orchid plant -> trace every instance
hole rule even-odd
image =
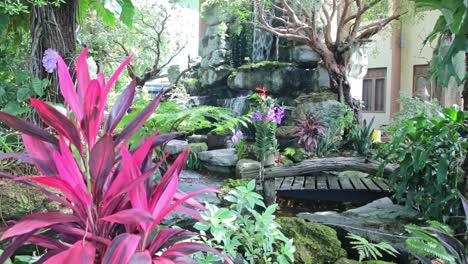
[[[179,134],[175,133],[160,135],[156,132],[135,148],[128,149],[128,141],[157,107],[162,97],[162,93],[120,130],[116,131],[117,126],[127,112],[133,101],[136,83],[132,82],[123,92],[104,118],[108,93],[132,58],[127,58],[107,81],[101,72],[93,81],[90,76],[86,59],[88,50],[84,49],[77,59],[75,68],[77,84],[76,89],[65,63],[61,57],[57,57],[57,70],[61,94],[71,111],[70,118],[41,100],[30,99],[42,122],[50,128],[44,129],[28,121],[0,111],[0,120],[7,125],[20,131],[27,154],[9,154],[2,157],[12,157],[34,164],[42,175],[17,177],[6,173],[0,173],[0,177],[19,181],[34,187],[41,191],[50,199],[69,209],[64,212],[51,212],[30,214],[6,227],[0,229],[2,233],[0,241],[10,240],[0,258],[2,264],[23,244],[34,244],[47,250],[40,260],[41,263],[154,263],[160,264],[173,263],[194,263],[187,255],[200,251],[219,254],[227,264],[233,262],[212,248],[185,240],[196,234],[183,229],[159,227],[160,221],[173,211],[180,211],[201,220],[198,210],[206,209],[192,197],[203,192],[219,192],[214,189],[207,188],[188,194],[177,191],[179,176],[188,154],[188,150],[183,151],[165,173],[158,184],[153,181],[152,176],[162,162],[153,163],[153,150]]]

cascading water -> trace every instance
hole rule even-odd
[[[236,116],[240,116],[245,113],[244,112],[246,104],[246,101],[250,94],[249,95],[237,96],[239,97],[224,99],[222,103],[222,107],[227,108],[231,110],[235,113]]]
[[[252,51],[251,58],[253,63],[270,60],[271,55],[271,51],[273,44],[273,39],[274,39],[272,34],[263,30],[254,27],[253,33],[252,46]],[[256,5],[254,5],[254,14],[253,12],[254,20],[252,21],[258,21],[258,14]],[[271,22],[272,18],[268,18],[269,22]]]

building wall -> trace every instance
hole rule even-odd
[[[413,89],[413,70],[415,65],[424,65],[430,62],[432,55],[432,49],[429,44],[423,47],[423,42],[426,37],[431,31],[439,15],[435,10],[413,19],[402,19],[400,46],[401,48],[401,65],[392,65],[392,46],[391,29],[375,36],[368,50],[368,69],[386,67],[387,71],[385,91],[385,112],[381,113],[363,112],[363,118],[369,122],[375,116],[374,128],[389,124],[391,119],[390,107],[391,103],[391,74],[392,70],[400,70],[400,91],[411,96]],[[362,83],[361,86],[352,89],[357,91],[354,95],[359,98],[362,98]]]

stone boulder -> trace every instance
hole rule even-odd
[[[207,151],[208,150],[208,146],[207,144],[203,142],[198,142],[200,143],[189,143],[188,146],[190,147],[190,151],[193,153],[198,153],[203,151]]]
[[[255,160],[249,159],[241,159],[237,162],[236,166],[235,175],[236,173],[236,178],[241,178],[252,177],[250,176],[246,176],[245,173],[247,171],[251,172],[252,170],[256,170],[260,171],[260,162]]]
[[[302,219],[295,217],[281,217],[276,220],[281,225],[281,230],[287,238],[293,238],[296,251],[294,255],[295,259],[295,263],[312,264],[334,263],[339,259],[347,256],[346,251],[341,247],[341,243],[335,230],[327,226],[320,224],[307,222]]]
[[[275,96],[294,96],[294,94],[307,93],[316,91],[320,91],[318,83],[317,70],[302,68],[293,63],[275,62],[267,61],[254,64],[243,65],[230,75],[228,79],[228,87],[234,90],[240,90],[247,89],[252,90],[258,87],[262,87]]]
[[[234,148],[230,148],[228,149],[220,149],[207,151],[203,151],[199,153],[198,152],[198,157],[204,164],[209,165],[228,167],[232,167],[236,166],[237,158],[237,156]]]
[[[190,137],[189,135],[187,139],[189,143],[198,143],[202,142],[206,143],[207,141],[207,136],[205,135],[191,135]]]
[[[310,213],[299,213],[298,217],[305,219],[312,222],[322,223],[343,229],[347,232],[351,232],[365,237],[374,242],[386,242],[390,244],[400,251],[405,251],[405,241],[399,238],[382,235],[382,233],[401,234],[405,232],[404,225],[416,222],[417,211],[407,209],[403,206],[394,204],[389,198],[382,198],[364,206],[346,211],[342,213],[332,212],[333,211]]]
[[[171,155],[176,155],[180,153],[186,148],[188,147],[188,142],[184,140],[170,140],[166,145],[164,151],[167,152],[171,153]]]
[[[320,60],[320,56],[307,45],[301,45],[299,46],[295,46],[295,47],[291,49],[291,57],[293,61],[299,64],[304,65],[312,66],[317,64]]]
[[[221,65],[217,67],[211,67],[211,66],[205,69],[202,69],[200,82],[202,86],[213,86],[221,83],[225,81],[231,73],[232,69],[229,65]]]

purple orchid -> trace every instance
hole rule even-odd
[[[232,140],[233,144],[237,144],[239,141],[240,140],[244,138],[244,133],[243,135],[242,131],[238,131],[232,136]]]
[[[261,121],[263,119],[263,115],[261,111],[259,110],[255,111],[252,115],[252,121],[255,122]]]
[[[275,122],[277,124],[281,124],[282,120],[284,116],[284,109],[280,107],[278,107],[273,104],[271,104],[268,109],[268,113],[266,117],[266,120],[271,122]]]
[[[57,64],[58,52],[53,49],[49,48],[46,50],[45,50],[42,61],[43,66],[48,73],[52,73],[57,67]]]

